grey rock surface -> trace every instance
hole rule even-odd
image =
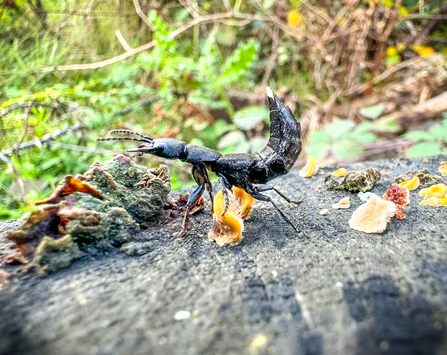
[[[292,206],[270,194],[299,226],[300,233],[296,233],[269,205],[257,201],[252,217],[247,221],[242,244],[221,248],[206,238],[212,220],[208,210],[192,218],[189,233],[181,239],[173,241],[169,238],[180,229],[180,217],[168,224],[149,228],[136,235],[132,243],[141,243],[146,253],[98,252],[74,262],[69,268],[42,279],[32,273],[10,278],[10,284],[0,292],[0,354],[297,354],[447,354],[447,208],[422,207],[417,192],[412,192],[406,220],[392,220],[384,234],[371,235],[349,229],[348,221],[353,211],[362,203],[356,194],[343,191],[328,192],[324,187],[324,174],[305,180],[295,171],[272,182],[292,198],[305,198],[300,206]],[[394,178],[412,169],[427,168],[434,174],[444,157],[438,155],[424,164],[421,159],[355,164],[352,169],[371,167],[387,172],[372,191],[381,196]],[[349,195],[354,206],[346,210],[332,210],[330,205]],[[8,230],[12,224],[0,224],[0,231]],[[318,214],[324,208],[331,209],[327,216]],[[4,237],[0,237],[0,245],[5,244]]]

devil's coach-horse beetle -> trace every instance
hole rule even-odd
[[[187,203],[181,231],[176,237],[182,237],[186,232],[190,210],[202,195],[206,187],[210,196],[212,213],[213,211],[213,202],[212,187],[207,170],[217,174],[225,200],[225,208],[222,216],[227,211],[229,200],[229,192],[233,186],[241,188],[257,200],[270,202],[287,222],[298,232],[297,228],[283,211],[274,202],[270,197],[260,192],[273,190],[290,203],[297,203],[301,201],[293,201],[271,185],[262,185],[279,176],[287,174],[297,160],[302,148],[302,141],[300,124],[296,120],[291,112],[268,86],[266,92],[268,97],[270,113],[270,136],[266,147],[260,152],[252,154],[239,153],[222,155],[218,152],[208,148],[189,144],[179,140],[170,138],[158,138],[154,139],[149,136],[128,130],[113,130],[108,133],[122,133],[134,135],[139,138],[121,137],[100,138],[99,141],[114,140],[125,140],[143,142],[138,148],[128,149],[127,152],[134,152],[140,155],[147,153],[170,159],[177,159],[192,164],[192,174],[198,186],[190,196]]]

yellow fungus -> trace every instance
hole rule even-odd
[[[441,198],[436,197],[432,197],[425,200],[420,201],[419,205],[423,205],[438,206],[447,206],[447,197]]]
[[[349,221],[350,228],[367,233],[380,233],[384,231],[390,218],[394,216],[396,211],[396,206],[393,202],[384,200],[376,195],[372,195],[368,201],[355,210]]]
[[[331,173],[332,176],[340,177],[344,177],[347,173],[347,170],[345,168],[341,168]]]
[[[303,177],[311,177],[316,174],[319,168],[317,162],[316,158],[312,156],[310,156],[307,160],[306,165],[300,170],[299,175]]]
[[[221,189],[214,198],[214,205],[213,226],[211,230],[208,234],[208,238],[216,241],[217,245],[227,245],[237,243],[242,240],[242,233],[244,228],[243,224],[243,220],[248,218],[251,213],[251,207],[254,201],[254,198],[243,190],[235,187],[233,187],[232,193],[230,193],[229,207],[225,214],[222,216],[225,206],[225,200]]]
[[[417,189],[420,185],[420,180],[418,176],[414,176],[412,179],[404,181],[398,184],[398,186],[407,188],[407,189],[411,191]]]
[[[435,55],[435,51],[432,47],[428,46],[420,45],[415,44],[410,46],[412,50],[413,50],[418,53],[421,57],[425,58],[429,58]]]
[[[420,196],[433,197],[435,197],[442,198],[447,196],[447,186],[444,184],[437,184],[421,190],[419,193]]]
[[[442,174],[440,175],[446,176],[447,174],[447,161],[441,161],[439,168],[439,170],[438,171]]]
[[[345,209],[350,208],[351,204],[350,203],[350,197],[346,197],[342,199],[337,203],[332,205],[332,208],[335,209]]]
[[[292,27],[297,27],[300,23],[303,17],[303,15],[296,9],[292,9],[294,10],[289,11],[287,15],[287,23]]]
[[[398,49],[395,47],[391,46],[386,49],[386,55],[389,56],[393,56],[399,53]]]

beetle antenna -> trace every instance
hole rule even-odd
[[[130,141],[134,141],[147,143],[151,143],[152,142],[146,139],[143,139],[127,137],[108,137],[106,138],[100,138],[96,140],[99,141],[123,141],[125,140]]]
[[[133,131],[125,129],[117,129],[109,131],[109,134],[118,133],[122,133],[135,135],[145,139],[150,142],[153,141],[153,138],[149,136],[142,134],[138,132]]]

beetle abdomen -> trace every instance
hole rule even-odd
[[[201,162],[205,163],[217,161],[222,155],[222,154],[209,148],[188,144],[186,147],[186,157],[183,161],[193,164]]]

